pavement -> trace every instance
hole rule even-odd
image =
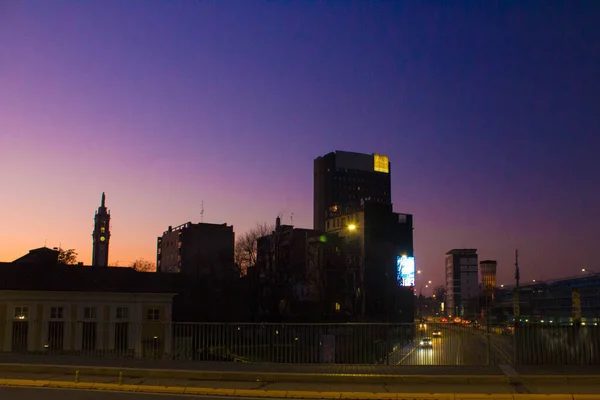
[[[73,376],[67,375],[8,373],[1,373],[0,384],[0,398],[27,400],[78,400],[82,399],[97,400],[134,400],[161,395],[161,400],[180,399],[184,396],[200,397],[221,400],[230,398],[275,399],[367,399],[398,400],[402,399],[421,400],[501,400],[588,400],[600,398],[600,385],[544,384],[513,385],[509,383],[473,384],[371,384],[256,382],[201,381],[184,379],[127,378],[78,375],[77,383]]]

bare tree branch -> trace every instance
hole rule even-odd
[[[274,225],[265,223],[257,223],[256,226],[240,236],[236,239],[234,257],[235,262],[238,267],[242,275],[246,275],[247,268],[256,264],[257,250],[257,240],[261,237],[271,234],[274,230]]]
[[[155,272],[156,270],[156,266],[154,262],[148,261],[144,259],[138,259],[132,264],[131,268],[139,272]]]

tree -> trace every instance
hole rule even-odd
[[[77,263],[77,259],[78,253],[73,249],[69,249],[65,250],[59,247],[58,252],[58,264],[65,265],[73,265]]]
[[[154,262],[148,261],[144,259],[136,259],[130,268],[134,269],[135,271],[142,272],[155,272],[156,270],[156,266]]]
[[[245,275],[248,267],[256,265],[257,253],[257,240],[261,237],[271,234],[275,229],[273,225],[272,225],[266,223],[257,223],[256,226],[238,237],[235,244],[234,257],[235,264],[237,265],[240,270],[241,275]]]
[[[435,295],[436,299],[440,301],[444,301],[445,299],[446,288],[442,285],[438,285],[440,286],[436,286],[433,290],[433,294]]]

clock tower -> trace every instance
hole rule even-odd
[[[107,209],[105,203],[105,193],[102,193],[101,204],[94,216],[94,230],[92,234],[93,240],[93,245],[92,266],[104,267],[108,267],[108,256],[110,233],[110,213]]]

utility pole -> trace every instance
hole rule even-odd
[[[515,250],[515,279],[516,283],[514,293],[514,299],[513,306],[515,327],[520,320],[520,312],[519,291],[519,287],[520,275],[518,257],[518,250]]]

